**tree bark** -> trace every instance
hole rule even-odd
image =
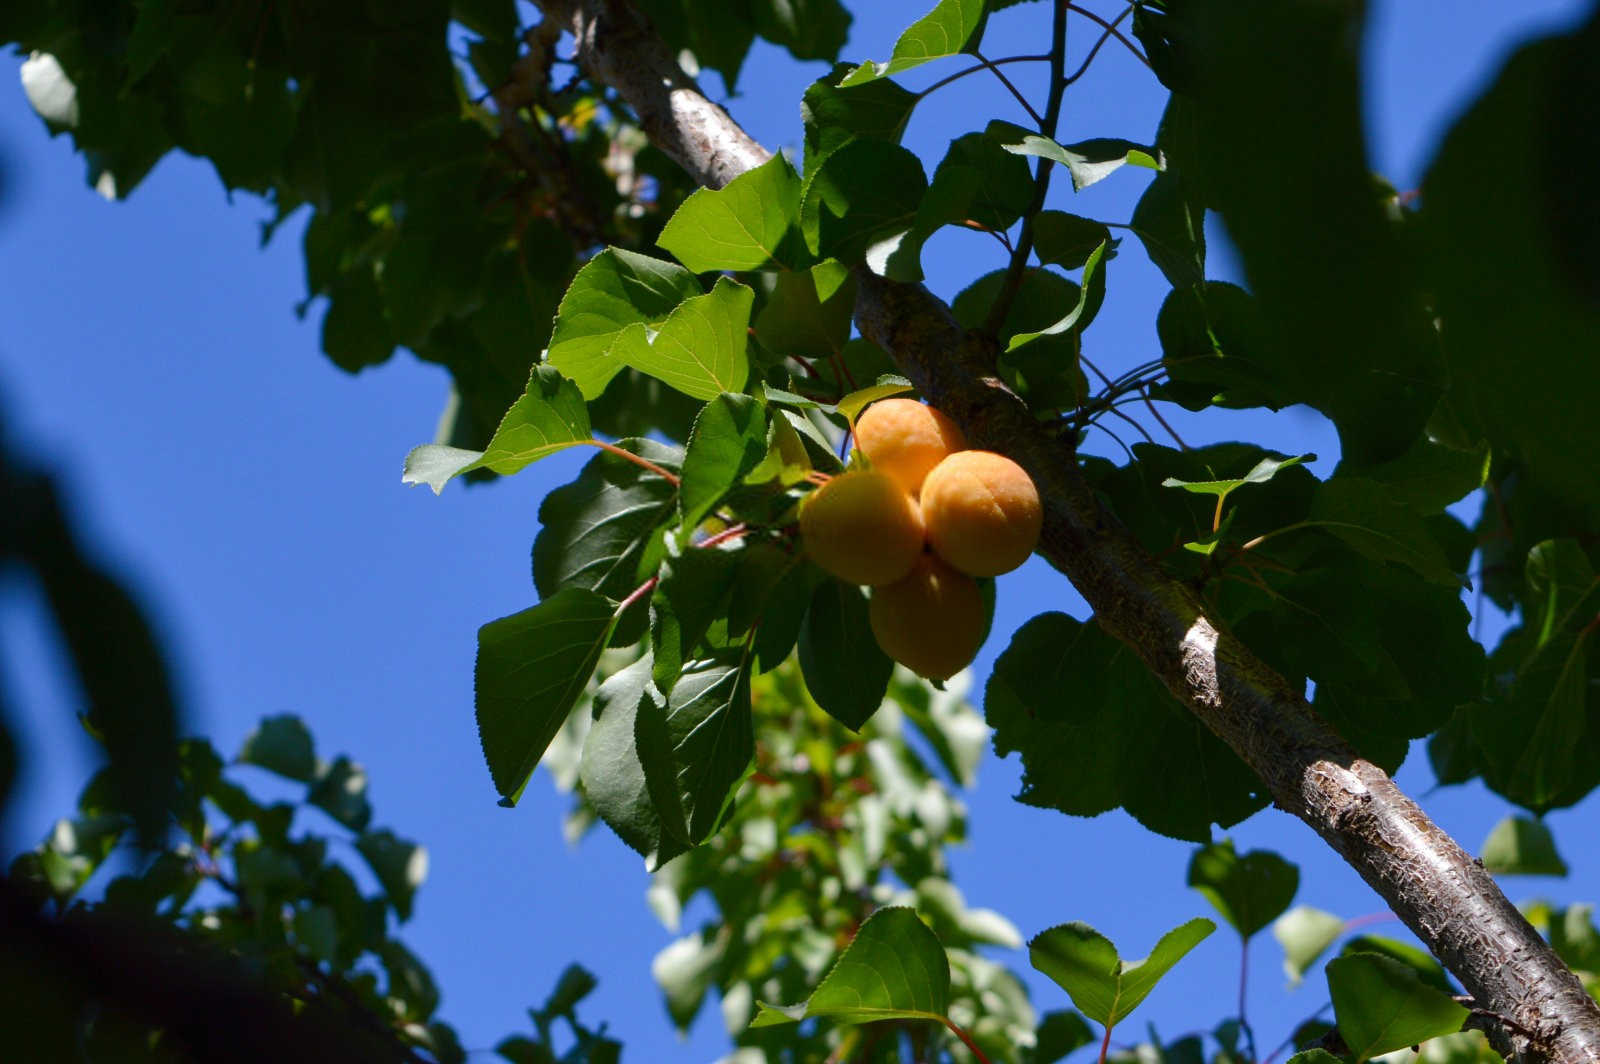
[[[1265,782],[1277,805],[1301,818],[1344,858],[1463,983],[1498,1051],[1523,1061],[1600,1064],[1600,1007],[1479,864],[1426,816],[1380,768],[1360,758],[1316,715],[1304,698],[1212,618],[1194,590],[1169,576],[1094,495],[1070,450],[994,374],[997,350],[994,338],[961,328],[944,303],[921,286],[895,283],[858,269],[857,325],[863,335],[885,349],[929,401],[957,421],[974,444],[1006,453],[1025,468],[1038,486],[1046,509],[1040,553],[1065,574],[1094,610],[1097,623],[1130,646],[1181,702],[1234,750]],[[546,16],[573,30],[584,70],[622,95],[652,140],[704,186],[717,188],[770,157],[721,107],[703,96],[628,0],[541,0]]]

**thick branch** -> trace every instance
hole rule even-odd
[[[1497,1048],[1530,1061],[1600,1064],[1600,1008],[1479,865],[1425,815],[1381,769],[1361,759],[1315,715],[1303,697],[1207,615],[1195,591],[1169,576],[1097,500],[1068,449],[992,374],[997,352],[991,339],[959,327],[946,305],[921,286],[887,281],[862,270],[855,318],[862,334],[884,348],[930,401],[957,421],[975,444],[1002,451],[1017,460],[1035,480],[1047,508],[1040,552],[1062,571],[1094,609],[1098,624],[1130,646],[1182,702],[1261,776],[1278,805],[1300,817],[1340,853],[1459,978],[1492,1021]],[[626,0],[548,0],[543,9],[574,28],[583,66],[626,98],[655,142],[704,184],[716,187],[769,157],[722,109],[700,95]]]

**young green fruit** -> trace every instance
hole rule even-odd
[[[1012,460],[991,451],[967,450],[950,455],[929,473],[923,484],[920,502],[929,542],[943,560],[971,576],[996,576],[1019,567],[1034,550],[1042,527],[1042,505],[1036,488],[1028,474]]]
[[[865,453],[873,468],[894,478],[913,497],[917,496],[929,471],[950,454],[966,447],[964,435],[955,423],[934,408],[910,399],[890,398],[873,403],[857,419],[854,430],[857,447]]]
[[[894,479],[873,469],[841,473],[810,494],[802,504],[798,520],[805,550],[815,563],[829,573],[850,583],[874,586],[895,582],[909,572],[922,551],[925,536],[922,516],[915,502]]]
[[[971,663],[982,644],[985,632],[986,608],[977,581],[951,567],[930,552],[921,555],[909,574],[895,583],[874,589],[869,605],[869,624],[881,649],[893,659],[928,679],[945,680]]]

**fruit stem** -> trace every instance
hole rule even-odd
[[[616,455],[640,467],[661,477],[676,487],[680,482],[680,478],[664,468],[636,454],[614,444],[595,438],[591,438],[585,442]]]

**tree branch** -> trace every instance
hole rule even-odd
[[[885,349],[930,402],[957,421],[974,444],[1002,451],[1023,465],[1039,488],[1046,511],[1040,551],[1084,595],[1101,626],[1131,647],[1177,698],[1259,774],[1278,805],[1301,818],[1344,858],[1461,980],[1492,1021],[1496,1048],[1523,1061],[1600,1064],[1600,1007],[1483,870],[1376,766],[1358,757],[1311,709],[1304,697],[1209,617],[1196,591],[1169,576],[1094,495],[1069,448],[1056,439],[991,372],[999,351],[992,338],[961,328],[945,304],[921,286],[891,282],[858,268],[857,324],[863,335]],[[543,0],[543,11],[574,30],[582,66],[629,101],[653,141],[702,183],[716,188],[770,156],[719,107],[699,93],[627,0]]]

